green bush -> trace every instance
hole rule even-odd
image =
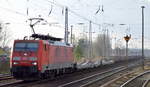
[[[9,61],[0,61],[0,74],[6,73],[10,73],[10,65]]]

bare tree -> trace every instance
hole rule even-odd
[[[109,36],[104,34],[100,34],[100,36],[99,34],[96,40],[93,44],[94,51],[94,55],[97,57],[104,56],[109,56],[111,53],[111,48],[112,50],[111,46],[111,42]]]
[[[7,46],[8,46],[9,43],[11,39],[11,36],[7,26],[8,25],[1,22],[0,25],[0,47],[3,48]]]

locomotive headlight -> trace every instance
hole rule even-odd
[[[12,59],[18,61],[22,59],[19,57],[12,57],[14,58]]]
[[[38,59],[35,57],[30,57],[29,60],[32,61],[36,61]]]
[[[31,64],[36,65],[37,65],[37,62],[34,62]]]
[[[19,64],[18,62],[13,62],[14,65]]]

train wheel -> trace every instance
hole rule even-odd
[[[55,77],[55,73],[53,71],[48,74],[50,74],[50,78],[52,81]]]
[[[45,79],[43,78],[45,77],[44,73],[40,73],[38,74],[39,80]]]

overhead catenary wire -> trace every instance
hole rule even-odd
[[[45,0],[46,1],[57,6],[62,8],[66,7],[66,6],[56,3],[56,1],[54,2],[55,1]]]
[[[55,6],[61,8],[62,10],[61,14],[62,13],[63,16],[64,12],[64,7],[59,5],[55,5],[57,4],[53,1],[55,0],[51,1],[47,0],[49,1],[45,0],[46,2],[41,1],[37,0],[36,2],[32,2],[31,6],[32,5],[34,4],[34,6],[36,6],[40,8],[40,9],[43,8],[42,12],[43,11],[47,11],[47,17],[51,17],[49,16],[53,13],[51,12],[56,12],[54,11],[55,9],[54,8]],[[41,4],[46,4],[44,5]],[[40,4],[39,5],[39,3],[40,3]],[[46,6],[46,7],[45,8],[45,6]],[[45,15],[45,14],[44,13],[44,15]]]
[[[20,12],[7,8],[1,7],[0,5],[0,9],[2,9],[9,12],[19,15],[25,17],[28,15],[26,14],[24,14]],[[44,22],[49,23],[47,21]],[[21,23],[16,23],[19,24]],[[14,19],[14,18],[13,17],[13,19]],[[57,27],[58,27],[58,26],[57,25]],[[59,25],[59,27],[60,27],[60,26]]]
[[[26,14],[24,14],[20,12],[10,9],[2,7],[0,7],[0,8],[8,11],[16,14],[21,15],[25,17],[27,17],[29,14],[29,7],[27,7]],[[69,10],[68,8],[69,12],[79,17],[84,20],[89,21],[93,22],[91,23],[97,25],[98,25],[98,26],[102,24],[99,24],[95,22],[94,22],[91,20],[77,13],[69,8]],[[68,6],[62,5],[60,4],[55,2],[54,0],[54,2],[49,0],[44,0],[59,7],[62,9],[62,15],[64,12],[64,8]],[[27,0],[27,1],[29,5],[29,0]],[[50,12],[49,14],[51,14],[51,9]]]
[[[7,8],[1,7],[0,5],[0,9],[6,10],[6,11],[17,14],[22,16],[26,16],[27,15],[20,12]]]
[[[91,21],[94,24],[99,26],[100,24],[96,23],[89,19],[87,18],[82,16],[69,8],[68,8],[69,12],[71,12],[73,14],[81,18],[82,19],[87,21]],[[44,0],[61,8],[62,9],[62,14],[64,14],[64,9],[65,7],[68,7],[64,5],[62,5],[54,1],[50,1],[50,0]],[[26,12],[26,15],[22,13],[10,9],[4,8],[3,7],[0,7],[1,8],[8,10],[9,11],[13,12],[14,13],[25,16],[29,14],[29,7],[27,7],[27,12]],[[51,7],[51,10],[50,10],[49,14],[51,14],[52,11],[52,7]],[[29,0],[27,0],[27,2],[29,4]],[[51,5],[51,6],[53,6]]]
[[[28,17],[29,11],[29,6],[28,8],[29,0],[27,0],[27,9],[26,13]]]
[[[53,5],[51,5],[51,8],[49,12],[48,16],[52,13],[53,7]]]
[[[99,26],[100,25],[102,24],[99,24],[95,22],[94,22],[91,20],[87,18],[82,16],[69,8],[68,6],[62,5],[56,2],[53,2],[49,0],[44,0],[46,1],[57,6],[61,7],[63,10],[65,6],[66,7],[68,8],[68,11],[77,16],[84,20],[89,21],[91,21],[91,23]]]

